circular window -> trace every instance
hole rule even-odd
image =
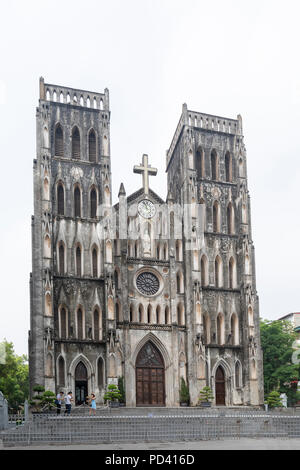
[[[157,276],[151,272],[142,272],[137,276],[136,281],[136,285],[139,291],[144,295],[149,296],[154,295],[159,291],[160,285],[160,284],[159,280]]]

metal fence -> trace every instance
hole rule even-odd
[[[300,416],[284,415],[260,412],[235,413],[223,415],[212,411],[210,412],[181,415],[182,414],[171,414],[147,416],[114,415],[79,416],[73,415],[69,416],[37,415],[31,420],[22,426],[7,430],[1,434],[4,446],[17,445],[29,445],[33,443],[97,443],[159,441],[211,440],[226,438],[238,439],[243,437],[252,438],[268,438],[272,437],[281,438],[300,438]]]

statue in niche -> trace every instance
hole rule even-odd
[[[149,232],[149,228],[147,226],[144,232],[143,241],[143,249],[144,257],[150,257],[151,255],[151,241]]]

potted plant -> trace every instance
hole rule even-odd
[[[209,386],[204,386],[200,392],[199,401],[200,406],[205,407],[211,407],[211,403],[214,398],[213,392]]]
[[[104,396],[104,400],[109,402],[109,406],[112,407],[119,407],[119,401],[122,397],[120,392],[117,386],[113,384],[109,384],[107,388],[108,389]]]
[[[123,377],[119,377],[118,380],[118,388],[121,395],[119,402],[120,407],[124,407],[126,404],[125,388],[124,385],[124,379]]]
[[[282,407],[282,403],[279,392],[274,390],[275,391],[270,392],[266,399],[265,404],[267,404],[269,409],[280,407]]]
[[[190,401],[189,389],[183,377],[181,377],[180,392],[180,406],[188,406]]]
[[[34,398],[29,402],[32,408],[32,413],[50,413],[54,411],[55,407],[55,401],[56,397],[54,393],[51,391],[46,391],[43,386],[39,385],[36,385],[32,390],[38,393],[32,397]]]

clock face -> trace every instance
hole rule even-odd
[[[152,218],[155,214],[155,207],[153,203],[151,201],[144,199],[138,204],[138,211],[141,216],[145,218]]]

